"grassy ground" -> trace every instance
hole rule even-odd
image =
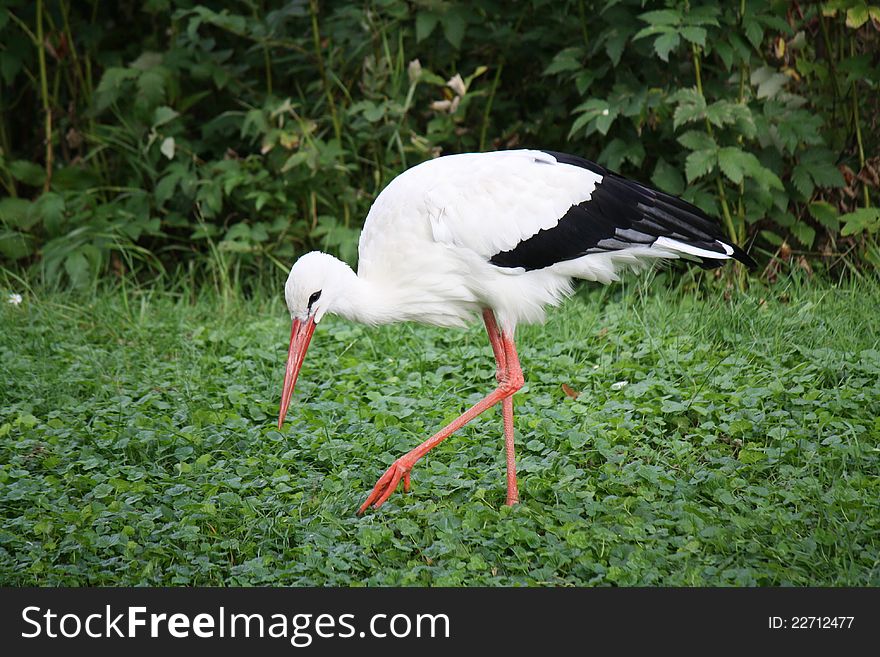
[[[516,399],[522,505],[505,508],[501,413],[491,411],[435,450],[413,470],[413,493],[396,493],[382,509],[359,518],[354,512],[389,463],[483,395],[494,383],[491,352],[481,330],[444,331],[408,325],[369,329],[330,319],[318,327],[286,427],[274,428],[289,327],[277,294],[260,302],[223,304],[216,297],[185,301],[160,292],[106,292],[83,302],[52,294],[0,310],[0,584],[363,584],[880,585],[880,286],[864,283],[848,287],[785,285],[723,300],[631,281],[626,286],[585,290],[554,314],[546,327],[520,330],[520,352],[528,383]],[[583,393],[575,400],[562,393],[562,383]]]

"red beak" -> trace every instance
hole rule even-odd
[[[292,325],[289,349],[281,401],[278,423],[278,429],[282,427],[291,399],[296,381],[312,336],[315,329],[314,317],[310,317],[304,322],[298,319],[294,319]]]

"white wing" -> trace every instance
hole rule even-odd
[[[741,250],[724,242],[718,224],[688,203],[612,173],[588,161],[568,155],[532,150],[522,150],[445,156],[422,163],[396,177],[378,197],[367,218],[360,244],[361,265],[372,269],[370,253],[388,258],[388,254],[415,257],[414,247],[429,254],[430,244],[463,247],[509,272],[538,269],[593,254],[653,249],[659,257],[689,256],[703,259],[712,265],[730,256],[748,258]]]
[[[434,238],[439,242],[465,247],[488,259],[498,252],[507,251],[542,230],[552,229],[571,207],[590,198],[591,192],[603,177],[586,169],[557,163],[553,156],[540,151],[521,150],[480,154],[469,154],[438,159],[430,181],[425,190],[424,200]]]
[[[487,260],[500,251],[507,251],[540,230],[552,228],[571,206],[587,199],[601,177],[583,168],[558,164],[554,157],[542,151],[516,150],[487,153],[471,153],[445,156],[424,162],[400,174],[379,195],[369,211],[359,242],[359,273],[375,276],[388,275],[387,254],[413,255],[413,247],[430,252],[428,242],[467,248]]]

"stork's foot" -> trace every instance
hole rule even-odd
[[[367,498],[358,510],[358,514],[362,514],[370,505],[378,509],[391,495],[396,489],[401,479],[403,479],[405,493],[410,491],[410,472],[416,460],[407,455],[396,460],[380,478]]]

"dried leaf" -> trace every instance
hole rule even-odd
[[[564,382],[561,387],[565,395],[573,399],[577,399],[580,395],[580,391],[576,391],[566,384]]]

